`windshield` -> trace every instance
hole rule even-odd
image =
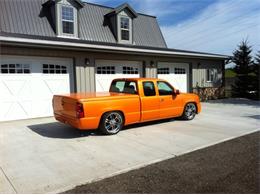
[[[113,81],[110,88],[110,92],[119,93],[133,94],[137,94],[137,86],[135,81],[125,81],[120,80],[116,81]]]

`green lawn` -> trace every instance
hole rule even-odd
[[[228,78],[233,78],[237,75],[236,74],[232,69],[226,69],[225,72],[225,77]]]

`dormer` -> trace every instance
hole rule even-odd
[[[110,24],[110,28],[118,42],[118,43],[127,44],[133,44],[134,40],[133,39],[133,20],[138,17],[137,13],[131,8],[131,6],[126,3],[122,5],[121,5],[114,9],[112,11],[105,15],[105,17],[109,20]]]
[[[46,11],[47,17],[51,25],[54,29],[58,37],[74,38],[78,38],[78,10],[84,6],[84,4],[79,0],[50,0],[43,4],[44,11],[45,9]]]
[[[61,37],[72,38],[78,38],[78,10],[83,7],[83,3],[79,0],[56,0],[55,8],[56,18],[56,28],[57,36]]]
[[[78,11],[85,5],[79,0],[48,0],[48,1],[43,4],[42,3],[43,8],[41,13],[40,15],[41,17],[46,16],[50,24],[58,37],[74,38],[78,38]]]

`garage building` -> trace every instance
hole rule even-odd
[[[114,8],[83,2],[79,0],[23,0],[17,1],[1,0],[0,5],[0,37],[1,49],[0,72],[0,121],[5,121],[41,117],[52,116],[52,94],[61,94],[73,92],[97,92],[108,91],[111,81],[116,78],[132,78],[141,77],[166,79],[177,89],[183,92],[194,92],[199,88],[204,88],[204,95],[220,97],[224,94],[223,87],[224,64],[227,56],[223,55],[173,49],[168,48],[160,30],[156,17],[138,13],[127,3]]]

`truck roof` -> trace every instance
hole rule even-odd
[[[158,81],[163,79],[153,78],[118,78],[113,80],[129,80],[134,81],[132,80],[137,81]]]

